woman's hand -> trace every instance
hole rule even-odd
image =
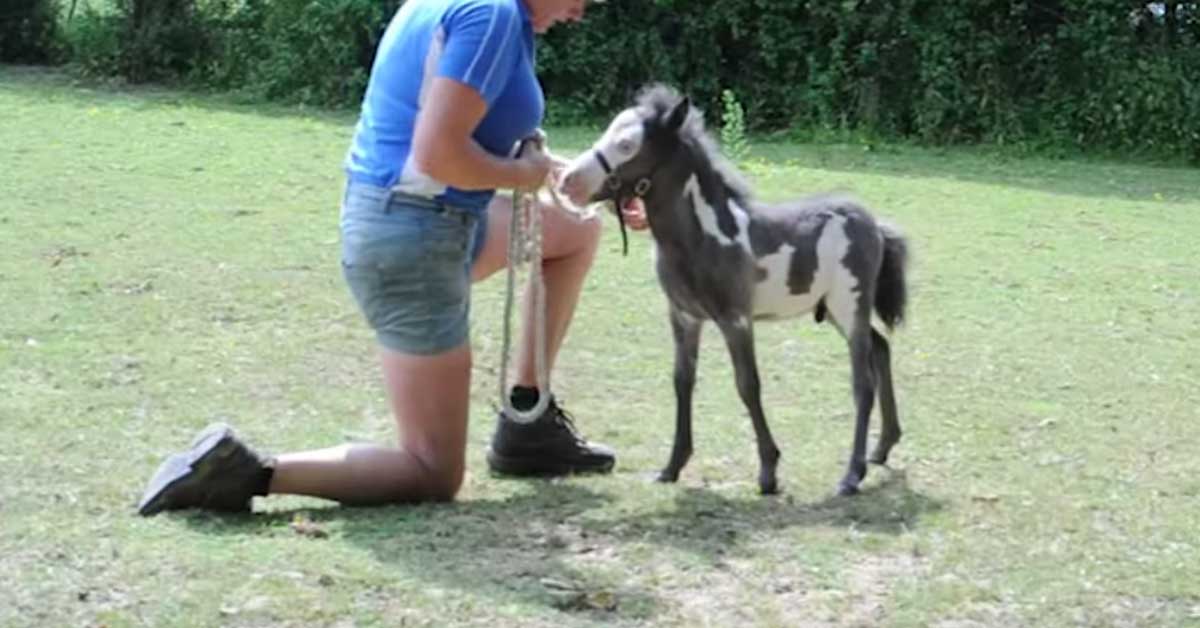
[[[567,170],[571,161],[556,154],[550,153],[549,157],[552,163],[552,180],[554,185],[557,186],[563,173]]]
[[[637,197],[633,197],[626,201],[624,205],[619,208],[626,226],[631,229],[638,231],[645,230],[649,225],[644,204],[641,199]]]
[[[520,155],[515,161],[518,168],[520,180],[517,185],[523,188],[535,189],[547,183],[555,164],[551,157],[541,150],[531,146]]]

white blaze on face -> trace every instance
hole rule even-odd
[[[602,136],[591,148],[574,159],[563,174],[561,191],[577,204],[584,204],[599,191],[607,176],[595,153],[600,153],[612,168],[616,169],[636,156],[642,147],[644,133],[643,118],[637,109],[631,108],[624,111],[616,117]]]

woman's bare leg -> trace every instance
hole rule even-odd
[[[602,225],[599,219],[580,222],[553,208],[543,208],[543,274],[546,290],[546,327],[547,369],[551,372],[574,313],[582,288],[598,247]],[[505,194],[496,195],[489,209],[489,223],[485,244],[472,269],[473,281],[481,281],[507,266],[508,235],[512,212],[511,199]],[[535,386],[536,378],[532,335],[524,334],[517,358],[516,385]],[[533,330],[533,316],[531,301],[527,298],[523,306],[523,330]]]
[[[452,499],[461,485],[464,473],[471,360],[470,347],[465,344],[446,353],[434,356],[414,356],[380,348],[384,379],[399,432],[399,447],[389,447],[367,444],[352,444],[277,456],[270,492],[316,496],[356,505],[396,502]]]

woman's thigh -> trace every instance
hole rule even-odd
[[[472,281],[481,281],[507,266],[509,231],[512,214],[511,194],[498,193],[489,206],[486,218],[477,225],[478,232],[476,236],[483,238],[474,255],[471,270]],[[577,219],[556,208],[542,205],[541,210],[543,229],[543,259],[552,260],[564,258],[578,253],[589,252],[595,247],[600,235],[601,223],[599,218],[583,221]]]
[[[384,380],[404,448],[417,456],[435,477],[461,477],[466,438],[471,356],[467,338],[470,295],[469,266],[476,218],[470,214],[422,200],[398,197],[383,188],[350,184],[343,204],[341,222],[343,274],[350,290],[379,341]]]
[[[437,355],[464,344],[467,337],[470,295],[469,260],[476,218],[469,214],[431,202],[397,197],[384,188],[351,183],[343,203],[341,222],[343,276],[365,319],[375,332],[381,345],[392,351],[413,355]]]

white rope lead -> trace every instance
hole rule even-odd
[[[542,237],[541,210],[531,194],[514,189],[509,229],[507,279],[500,374],[500,396],[505,415],[516,423],[527,424],[539,418],[549,405],[551,396],[548,386],[548,370],[546,364],[545,287],[542,275]],[[515,296],[516,275],[519,266],[530,266],[528,289],[532,291],[534,328],[531,332],[534,337],[535,366],[536,382],[539,393],[538,400],[534,407],[526,411],[519,410],[512,406],[509,390],[507,373],[511,346],[511,317]]]
[[[552,396],[549,390],[546,344],[545,286],[542,274],[542,248],[543,241],[542,206],[555,207],[582,221],[593,219],[597,214],[594,207],[580,208],[559,196],[551,182],[533,191],[513,189],[507,253],[507,279],[499,385],[499,393],[504,414],[517,423],[528,424],[540,417],[548,407]],[[528,290],[532,290],[533,326],[534,347],[535,377],[539,395],[536,406],[524,412],[512,406],[508,378],[508,367],[511,350],[511,318],[516,292],[516,276],[520,267],[529,266]],[[540,134],[523,141],[523,148],[548,151],[544,134]]]

